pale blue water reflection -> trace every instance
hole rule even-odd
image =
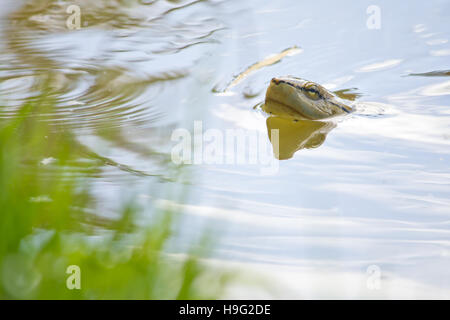
[[[287,298],[353,298],[376,297],[401,298],[450,298],[450,80],[446,75],[432,76],[409,75],[450,69],[450,3],[446,1],[377,1],[381,14],[381,29],[367,28],[367,8],[373,1],[201,1],[188,5],[162,1],[149,5],[133,3],[120,20],[106,20],[71,33],[48,22],[45,11],[30,21],[41,21],[41,29],[18,20],[16,28],[11,27],[12,13],[2,18],[2,33],[10,36],[1,39],[0,72],[3,109],[0,116],[4,117],[33,91],[43,72],[53,70],[61,111],[53,118],[75,128],[81,142],[105,157],[151,176],[133,174],[119,166],[108,166],[95,181],[99,207],[115,207],[117,193],[137,190],[144,199],[152,199],[154,204],[166,205],[165,185],[179,185],[166,176],[170,165],[158,158],[171,153],[170,135],[175,128],[192,128],[194,120],[203,120],[204,129],[242,129],[267,135],[266,115],[252,107],[263,100],[271,77],[289,74],[319,82],[331,90],[351,89],[361,95],[356,101],[357,112],[339,120],[319,148],[299,150],[290,160],[280,161],[278,174],[262,176],[258,165],[193,165],[188,168],[188,177],[194,177],[187,202],[174,204],[185,212],[185,233],[196,236],[200,225],[211,222],[223,235],[214,257],[222,263],[237,264],[253,273],[268,274],[267,281],[277,288],[272,295]],[[268,56],[298,45],[300,52],[250,74],[227,93],[222,92],[239,73]],[[372,265],[378,266],[382,273],[381,290],[369,290],[366,269]],[[120,128],[123,140],[108,141],[100,132],[109,127]],[[235,291],[229,297],[258,297],[264,293]]]

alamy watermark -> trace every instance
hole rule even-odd
[[[66,280],[66,285],[67,289],[72,290],[76,289],[79,290],[81,289],[81,270],[79,266],[77,265],[71,265],[67,267],[66,272],[66,273],[69,274],[68,278]]]
[[[366,282],[367,289],[372,290],[380,290],[381,288],[381,268],[377,265],[370,265],[369,267],[368,265],[366,272],[368,276]]]
[[[187,129],[181,128],[175,129],[170,137],[172,141],[177,142],[172,149],[171,154],[172,163],[178,164],[189,164],[244,165],[259,165],[260,175],[272,175],[277,173],[279,169],[279,162],[273,155],[279,153],[279,129],[271,129],[271,137],[269,142],[267,133],[240,129],[228,129],[224,130],[212,129],[203,130],[203,125],[202,121],[194,121],[193,133]],[[272,147],[269,146],[271,141]]]
[[[77,5],[71,5],[67,7],[66,12],[66,13],[71,15],[66,19],[66,25],[69,30],[77,30],[81,28],[81,10],[79,6]]]
[[[377,30],[381,29],[381,10],[379,6],[375,5],[371,5],[367,7],[366,12],[369,15],[367,19],[366,24],[367,28],[371,30]]]

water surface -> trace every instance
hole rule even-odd
[[[49,85],[58,110],[41,118],[72,129],[79,143],[104,164],[102,172],[93,177],[99,212],[109,212],[126,194],[136,194],[150,208],[170,204],[185,213],[183,229],[188,237],[197,235],[205,223],[222,234],[213,259],[265,276],[273,288],[269,297],[293,298],[450,298],[450,84],[449,1],[378,2],[381,15],[380,29],[369,29],[367,25],[369,1],[118,1],[80,1],[82,24],[80,30],[68,30],[65,24],[69,1],[10,1],[4,2],[0,20],[0,118],[9,119],[23,102],[39,95],[43,83]],[[256,152],[272,151],[267,129],[280,128],[282,148],[275,175],[261,175],[261,164],[196,164],[184,167],[182,178],[174,176],[170,154],[173,143],[171,136],[176,128],[194,129],[194,121],[202,121],[203,129],[240,129],[263,136],[266,149]],[[331,123],[295,123],[268,116],[255,106],[262,102],[271,77],[293,75],[315,81],[353,101],[359,111]],[[369,265],[381,270],[381,289],[372,290],[367,286]],[[173,201],[167,191],[189,184],[189,196],[183,201]],[[276,62],[251,68],[271,55],[279,54],[290,48],[297,49]],[[230,291],[230,297],[266,297],[267,292]]]

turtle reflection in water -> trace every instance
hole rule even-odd
[[[331,122],[304,120],[299,120],[295,122],[289,119],[277,116],[272,116],[267,118],[266,122],[270,141],[273,145],[274,143],[272,139],[271,129],[279,129],[279,140],[278,151],[274,145],[274,153],[277,159],[281,160],[290,159],[296,151],[306,148],[308,149],[320,147],[325,140],[326,136],[336,125]]]
[[[279,129],[279,151],[274,144],[274,153],[276,157],[281,160],[291,158],[296,151],[305,148],[315,148],[321,145],[324,141],[327,135],[336,125],[332,122],[318,121],[337,116],[351,113],[353,109],[345,104],[337,97],[328,91],[323,87],[313,82],[298,78],[292,77],[281,77],[272,79],[266,93],[265,104],[261,107],[264,111],[272,115],[267,120],[267,125],[270,142],[274,143],[271,132],[272,129]]]

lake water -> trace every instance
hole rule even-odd
[[[236,288],[228,293],[229,298],[450,298],[450,92],[450,2],[441,0],[420,1],[181,1],[75,1],[81,12],[81,28],[70,31],[66,25],[68,1],[23,1],[3,0],[0,20],[0,118],[10,118],[23,102],[39,94],[39,84],[47,83],[53,88],[58,107],[49,119],[73,130],[79,142],[102,157],[110,159],[92,180],[99,214],[114,211],[120,202],[134,195],[148,208],[148,219],[155,208],[170,205],[183,212],[183,233],[187,237],[200,236],[205,226],[220,235],[211,258],[214,262],[240,268],[250,275],[258,275],[270,285],[270,290],[252,290]],[[268,116],[259,107],[272,77],[290,75],[312,80],[355,101],[356,113],[324,123],[298,123]],[[223,142],[223,153],[215,158],[216,163],[206,163],[198,145],[192,151],[192,164],[180,168],[170,160],[172,149],[178,142],[172,134],[183,129],[217,137]],[[248,140],[244,147],[227,147],[227,133],[242,134]],[[280,151],[276,160],[267,129],[280,129]],[[255,65],[271,56],[278,57],[286,50],[291,50],[275,63],[262,66]]]

